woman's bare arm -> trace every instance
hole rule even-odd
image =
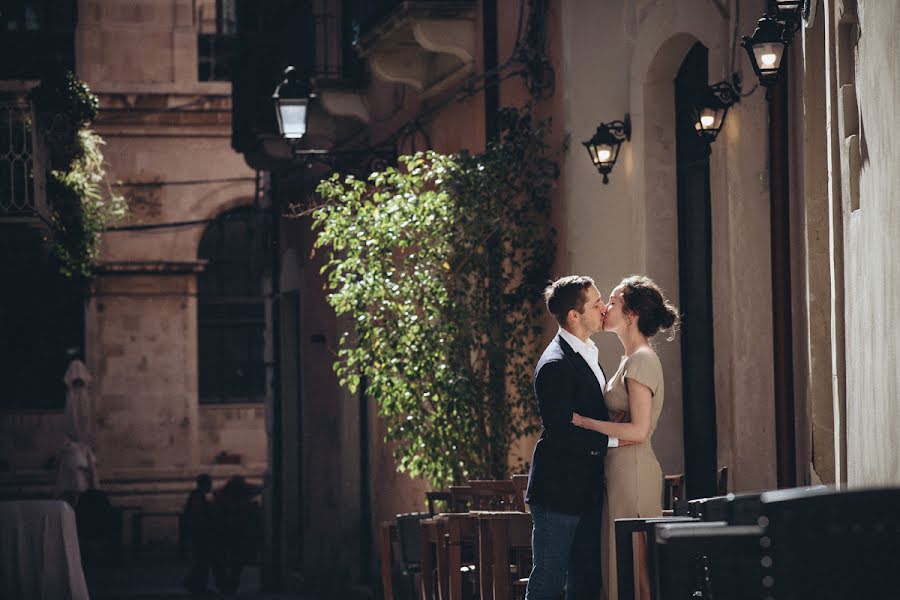
[[[573,414],[572,423],[577,426],[599,432],[609,436],[638,443],[642,443],[648,440],[650,432],[650,426],[652,402],[652,394],[650,388],[630,378],[626,378],[625,382],[629,400],[630,422],[617,423],[593,419],[581,416],[577,413]]]

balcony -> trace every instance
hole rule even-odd
[[[368,60],[372,70],[381,80],[406,84],[418,91],[426,98],[438,94],[472,74],[476,52],[475,2],[469,1],[411,0],[402,2],[382,2],[377,5],[378,10],[361,21],[361,36],[356,45],[360,54]]]

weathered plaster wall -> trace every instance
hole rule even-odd
[[[636,0],[602,4],[572,3],[563,8],[566,111],[566,132],[570,137],[564,166],[568,271],[592,274],[605,294],[625,275],[643,271],[658,281],[677,305],[678,300],[677,219],[675,180],[674,79],[687,50],[698,40],[710,50],[710,84],[727,77],[734,14],[721,14],[709,2]],[[714,332],[719,464],[729,466],[733,490],[751,490],[775,486],[770,312],[755,309],[770,287],[766,115],[761,92],[731,109],[725,129],[714,144],[711,160]],[[678,340],[671,343],[656,341],[666,378],[666,403],[653,443],[665,473],[683,471],[680,349]],[[578,142],[590,137],[599,122],[622,118],[627,111],[633,118],[632,142],[625,142],[608,185],[603,185]],[[601,359],[608,369],[618,364],[620,345],[612,336],[600,336]],[[751,31],[764,3],[742,4],[739,31]],[[739,53],[735,63],[750,88],[754,74]]]
[[[900,218],[900,137],[900,118],[896,109],[900,104],[900,39],[896,34],[900,18],[900,6],[895,2],[858,0],[859,35],[858,47],[848,63],[855,66],[855,85],[858,104],[859,182],[859,205],[855,210],[848,198],[848,182],[844,181],[845,255],[847,395],[847,481],[851,486],[900,484],[900,368],[900,339],[896,334],[900,321]],[[841,151],[843,180],[854,168],[849,141],[845,136]],[[840,22],[844,8],[851,2],[835,2],[836,22]],[[849,110],[844,110],[844,121],[853,120]]]

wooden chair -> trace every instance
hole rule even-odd
[[[728,466],[723,466],[718,470],[717,477],[717,495],[722,496],[726,495],[728,492]]]
[[[475,567],[478,561],[478,520],[475,513],[445,513],[438,517],[444,520],[446,529],[446,549],[447,579],[446,594],[441,591],[441,600],[462,600],[473,595],[476,582],[471,576],[475,575]]]
[[[663,507],[664,515],[674,514],[677,505],[685,499],[684,494],[684,473],[672,475],[664,475]]]
[[[453,499],[450,490],[443,490],[441,491],[430,491],[426,492],[426,500],[429,514],[433,516],[440,512],[453,512]],[[436,511],[435,506],[438,502],[443,503],[445,510],[443,511]]]
[[[480,599],[485,600],[507,600],[512,597],[523,597],[531,567],[531,544],[532,522],[531,515],[521,512],[478,512],[479,540],[479,571]]]
[[[380,534],[381,574],[384,593],[386,599],[393,599],[395,564],[399,563],[400,572],[404,578],[408,580],[411,588],[415,590],[415,584],[416,576],[422,572],[422,547],[420,522],[430,516],[426,513],[398,514],[395,521],[383,523]],[[399,547],[399,553],[394,552],[395,541]]]
[[[469,484],[472,491],[472,501],[471,510],[514,511],[524,512],[524,499],[513,480],[470,480]]]
[[[446,537],[446,520],[440,515],[420,521],[421,535],[421,561],[420,596],[423,600],[434,600],[448,597],[448,571]]]
[[[394,557],[393,546],[394,542],[397,538],[397,531],[395,522],[386,521],[382,523],[379,533],[379,543],[380,565],[383,592],[385,600],[393,600],[394,596],[393,589],[393,571]]]
[[[468,512],[472,504],[473,496],[471,487],[467,485],[468,486],[450,486],[449,491],[451,497],[449,511],[447,512],[456,513]]]
[[[529,474],[514,474],[511,479],[512,479],[517,495],[517,501],[521,501],[522,508],[520,510],[524,512],[530,512],[528,505],[525,502],[525,495],[526,495],[529,478]]]

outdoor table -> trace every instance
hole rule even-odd
[[[88,600],[89,597],[82,567],[74,512],[66,502],[53,500],[0,501],[0,597],[36,600],[55,600],[63,598],[75,600]]]

